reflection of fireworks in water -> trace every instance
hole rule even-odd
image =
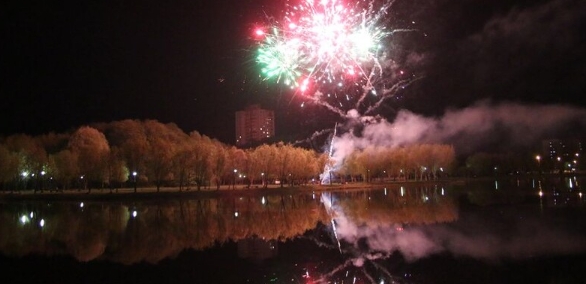
[[[300,0],[299,5],[289,5],[282,21],[274,21],[268,29],[258,28],[256,33],[261,39],[257,59],[262,68],[262,75],[268,80],[272,79],[289,86],[305,99],[328,109],[344,117],[347,109],[358,109],[367,115],[380,106],[383,101],[393,96],[404,87],[414,81],[415,77],[408,75],[405,71],[398,70],[396,62],[390,59],[387,41],[395,32],[410,31],[405,29],[390,30],[386,28],[387,13],[393,1],[385,0],[360,0],[352,3],[341,0]]]
[[[343,271],[346,270],[346,277],[349,277],[347,268],[352,267],[359,268],[362,275],[371,283],[377,283],[374,278],[367,270],[364,264],[366,260],[378,271],[383,273],[393,283],[401,283],[402,281],[394,276],[384,267],[376,262],[376,260],[388,258],[391,252],[360,252],[354,249],[346,250],[342,248],[336,228],[336,219],[345,224],[350,224],[352,223],[342,211],[338,209],[334,203],[334,199],[331,193],[323,193],[320,199],[331,218],[332,229],[337,246],[337,247],[341,254],[351,254],[354,256],[345,261],[345,262],[332,269],[327,273],[322,275],[317,279],[316,278],[315,283],[331,283],[331,278]],[[321,246],[327,246],[320,242],[315,242]],[[353,276],[354,282],[356,281],[356,276]],[[379,283],[385,283],[383,280]]]

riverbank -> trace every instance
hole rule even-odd
[[[189,188],[184,188],[180,191],[178,187],[162,187],[158,192],[155,187],[139,188],[134,193],[134,188],[105,189],[80,190],[76,189],[61,191],[53,191],[45,190],[41,193],[40,191],[27,190],[10,192],[0,192],[0,202],[5,202],[27,200],[45,201],[70,200],[74,201],[79,200],[147,200],[184,197],[189,198],[205,198],[236,195],[279,194],[290,194],[300,192],[346,191],[372,189],[391,187],[399,187],[405,185],[419,185],[423,186],[442,185],[466,182],[463,180],[435,180],[431,181],[408,181],[377,183],[354,183],[323,185],[317,184],[293,186],[269,185],[266,189],[259,185],[254,185],[248,189],[246,185],[223,185],[218,189],[215,187],[198,189],[193,187]]]

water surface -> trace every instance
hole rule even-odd
[[[211,198],[167,198],[163,200],[111,201],[11,201],[0,204],[0,265],[7,283],[241,283],[586,283],[586,212],[581,188],[582,178],[557,176],[545,178],[520,177],[453,184],[409,184],[388,186],[377,189],[322,192],[232,194]]]

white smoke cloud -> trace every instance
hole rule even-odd
[[[397,147],[420,143],[441,143],[454,145],[456,152],[462,154],[471,153],[496,144],[502,149],[507,149],[513,147],[531,147],[540,143],[540,139],[561,138],[557,135],[565,135],[580,134],[582,129],[586,129],[586,109],[561,105],[526,105],[514,103],[506,103],[494,104],[488,101],[481,101],[472,106],[458,110],[454,109],[446,111],[442,117],[428,117],[405,110],[400,110],[393,122],[380,118],[360,117],[354,112],[349,113],[346,128],[351,130],[333,139],[333,158],[339,166],[349,154],[356,150],[361,150],[369,146]],[[361,128],[358,134],[354,130]]]

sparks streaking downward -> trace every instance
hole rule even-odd
[[[299,5],[289,5],[282,21],[275,21],[267,30],[259,29],[254,32],[261,39],[256,61],[262,66],[261,72],[265,79],[282,83],[301,93],[307,98],[336,112],[343,116],[346,110],[360,107],[368,94],[379,98],[363,113],[369,112],[377,104],[378,100],[384,100],[386,95],[396,91],[397,84],[402,87],[413,78],[398,78],[392,73],[394,64],[388,57],[384,40],[394,33],[407,30],[389,30],[382,24],[392,2],[377,0],[363,0],[352,3],[341,0],[300,0]],[[327,98],[336,98],[336,103],[328,102]]]

